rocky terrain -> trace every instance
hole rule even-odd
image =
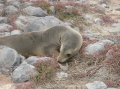
[[[0,0],[0,37],[2,37],[14,35],[18,35],[24,33],[43,30],[58,25],[70,26],[81,33],[83,37],[83,45],[78,56],[74,57],[73,61],[69,63],[69,69],[66,71],[61,69],[56,61],[56,57],[48,57],[42,56],[44,57],[31,56],[26,58],[13,49],[5,46],[0,46],[0,89],[120,89],[120,0],[80,0],[76,2],[50,2],[43,0]]]

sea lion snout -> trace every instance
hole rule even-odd
[[[58,63],[63,64],[67,63],[68,62],[73,61],[71,60],[73,56],[70,57],[70,55],[66,55],[68,56],[58,56],[57,59]]]
[[[58,63],[62,64],[66,63],[67,59],[68,58],[64,58],[60,56],[58,56],[57,59]]]

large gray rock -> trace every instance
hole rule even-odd
[[[28,63],[24,61],[21,65],[14,70],[12,74],[12,78],[13,82],[18,83],[24,82],[29,80],[31,77],[36,75],[38,73],[35,71],[35,67],[29,64],[26,64]]]
[[[3,23],[4,24],[0,24],[0,32],[8,31],[13,27],[11,25]]]
[[[33,16],[42,17],[47,16],[47,13],[39,7],[27,6],[29,7],[27,7],[24,9],[23,10],[24,13],[28,15]]]
[[[64,23],[55,17],[53,16],[47,16],[45,17],[41,17],[36,20],[36,19],[31,21],[27,24],[25,28],[25,32],[30,32],[42,30],[47,29],[54,26],[59,25],[64,25]]]
[[[109,40],[101,40],[95,43],[91,44],[89,44],[85,49],[85,54],[89,55],[93,55],[100,52],[101,51],[105,50],[105,46],[108,45],[110,46],[111,45],[115,43]]]
[[[0,17],[0,23],[7,23],[7,17]]]
[[[99,81],[95,81],[92,83],[87,83],[86,85],[87,89],[107,89],[107,85],[103,82]]]
[[[42,30],[47,29],[54,26],[59,25],[71,25],[66,23],[65,23],[60,20],[57,18],[53,16],[38,17],[32,16],[19,16],[15,22],[15,24],[17,27],[18,28],[24,30],[25,32],[29,32]]]
[[[5,72],[5,74],[9,74],[10,72],[11,71],[15,69],[21,62],[24,58],[25,57],[23,57],[17,53],[14,49],[4,46],[0,46],[0,72],[4,74]]]
[[[18,12],[18,10],[15,6],[9,5],[11,6],[7,6],[5,10],[5,13],[8,15],[10,15]]]

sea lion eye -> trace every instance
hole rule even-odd
[[[66,54],[67,57],[70,57],[72,55],[70,54]]]

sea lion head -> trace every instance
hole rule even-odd
[[[58,62],[62,64],[66,63],[67,62],[71,61],[71,60],[74,56],[78,54],[82,44],[82,39],[80,34],[73,34],[75,35],[71,35],[71,37],[67,37],[67,40],[66,37],[64,41],[62,41],[61,49],[60,47],[60,53],[57,59]]]

